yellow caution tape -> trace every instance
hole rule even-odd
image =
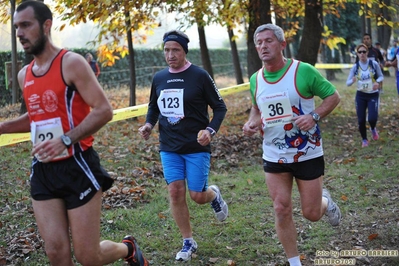
[[[143,104],[135,106],[129,107],[114,110],[113,115],[113,119],[108,123],[110,123],[135,117],[141,116],[146,114],[148,110],[148,104]],[[0,147],[9,145],[21,142],[30,141],[30,133],[18,133],[16,134],[4,134],[0,135]],[[221,89],[219,91],[222,96],[240,92],[242,91],[249,90],[249,83],[246,83],[235,86],[233,86]]]
[[[316,63],[315,66],[318,69],[347,69],[352,67],[354,65],[352,64],[339,64],[323,63]]]
[[[238,85],[224,88],[219,90],[220,94],[223,96],[231,94],[236,93],[243,91],[249,90],[250,86],[249,82],[247,83],[245,83]]]
[[[141,116],[146,114],[148,110],[148,104],[144,104],[140,105],[129,107],[114,110],[113,114],[113,118],[109,123],[117,121],[124,120],[135,117]]]
[[[124,120],[135,117],[141,116],[146,114],[148,110],[148,104],[143,104],[135,106],[118,109],[113,111],[113,119],[109,123],[117,121]],[[0,147],[30,140],[30,133],[19,133],[15,134],[4,134],[0,135]],[[249,90],[250,85],[248,81],[248,83],[241,84],[236,86],[227,87],[219,90],[220,94],[223,96],[244,91]],[[318,69],[340,69],[351,68],[354,64],[317,64],[314,66]]]
[[[316,63],[315,66],[318,69],[348,69],[352,68],[354,64],[340,64],[322,63]],[[385,67],[381,70],[385,71],[389,71],[389,67]]]
[[[0,146],[4,146],[9,145],[16,143],[27,141],[31,140],[30,139],[30,133],[16,133],[14,134],[4,134],[0,135]]]

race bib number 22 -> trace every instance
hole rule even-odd
[[[46,120],[40,121],[35,122],[34,120],[31,124],[31,139],[33,144],[35,144],[48,140],[61,137],[64,133],[63,131],[61,119],[59,118],[54,118]],[[68,152],[66,148],[62,154],[54,158],[62,158],[68,156]]]

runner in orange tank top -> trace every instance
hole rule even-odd
[[[74,258],[82,265],[105,265],[123,258],[131,265],[148,265],[134,237],[129,235],[124,238],[120,244],[108,240],[100,241],[100,222],[103,191],[111,187],[113,180],[101,166],[99,156],[93,148],[93,134],[107,124],[113,117],[112,108],[94,74],[90,67],[82,56],[56,47],[51,41],[52,14],[49,8],[41,1],[25,1],[16,8],[14,16],[14,24],[17,36],[25,52],[34,56],[33,62],[18,72],[18,81],[23,93],[28,112],[15,119],[0,123],[0,134],[23,132],[31,132],[33,147],[31,152],[33,156],[30,179],[32,203],[39,232],[45,243],[45,252],[52,266],[75,265],[71,255],[73,245]]]

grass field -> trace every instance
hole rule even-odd
[[[319,222],[313,223],[302,218],[296,186],[293,193],[294,215],[298,236],[299,249],[303,265],[316,265],[319,258],[333,258],[347,250],[353,252],[346,258],[355,260],[357,265],[399,265],[399,172],[398,162],[399,142],[399,100],[396,90],[394,77],[386,77],[381,102],[379,121],[377,125],[380,135],[379,141],[371,141],[369,147],[362,149],[354,106],[355,87],[346,87],[347,70],[337,74],[337,80],[333,81],[342,96],[341,102],[331,115],[321,121],[326,163],[325,185],[341,208],[343,219],[340,227],[332,228],[324,218]],[[264,175],[261,165],[261,136],[244,137],[241,129],[247,118],[250,105],[249,91],[224,97],[229,111],[220,131],[213,140],[212,166],[209,184],[218,184],[229,206],[230,216],[226,221],[221,223],[216,220],[209,205],[197,205],[190,201],[191,217],[195,238],[199,246],[198,252],[187,265],[287,265],[285,256],[274,229],[273,208],[264,181]],[[152,265],[175,265],[174,256],[181,246],[181,239],[169,209],[167,192],[158,155],[158,141],[156,131],[147,143],[138,136],[137,129],[144,121],[144,117],[109,124],[97,133],[95,146],[101,157],[103,165],[115,180],[114,188],[104,193],[102,224],[102,238],[120,241],[126,233],[134,235]],[[0,265],[49,265],[44,253],[43,243],[37,230],[29,197],[30,143],[22,143],[0,148]],[[126,107],[129,101],[127,90],[119,91],[112,90],[106,92],[115,109]],[[2,121],[18,112],[18,106],[10,106],[0,110]],[[137,104],[148,102],[148,92],[142,90],[137,97]],[[396,256],[374,256],[376,251],[395,251]],[[217,81],[220,88],[230,85],[227,79]],[[122,260],[112,265],[123,265]]]

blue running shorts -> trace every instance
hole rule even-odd
[[[180,154],[172,152],[161,151],[160,154],[163,167],[164,176],[165,180],[168,185],[173,182],[179,180],[186,180],[188,188],[191,191],[200,192],[205,192],[208,186],[208,179],[210,167],[210,152],[204,152],[188,154]]]

